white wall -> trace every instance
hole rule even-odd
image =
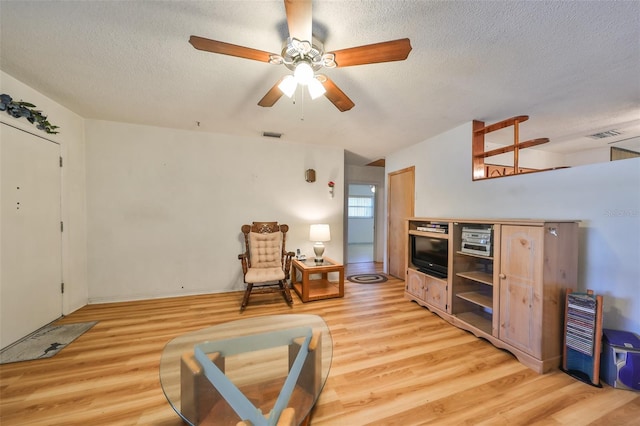
[[[65,225],[62,237],[63,279],[66,288],[62,298],[62,313],[67,314],[87,304],[88,292],[86,266],[86,220],[84,123],[83,118],[4,72],[0,71],[0,93],[6,93],[16,100],[22,100],[33,104],[46,115],[51,123],[60,127],[58,135],[52,135],[42,132],[43,136],[60,143],[64,166],[62,170],[62,218]],[[4,112],[0,112],[0,119],[14,126],[30,132],[41,132],[24,118],[16,119]]]
[[[287,249],[294,251],[298,248],[311,257],[313,243],[308,241],[309,225],[313,223],[330,223],[332,240],[326,244],[326,255],[341,262],[343,257],[342,230],[344,174],[343,150],[259,137],[247,138],[102,121],[87,120],[87,169],[88,265],[90,303],[221,292],[243,289],[241,267],[237,257],[243,250],[240,227],[252,221],[277,221],[290,225]],[[316,183],[306,183],[303,172],[311,167],[316,170]],[[336,183],[334,197],[330,198],[327,183],[330,179]]]
[[[635,159],[588,165],[573,168],[472,182],[471,177],[471,122],[390,155],[386,160],[387,173],[413,165],[416,169],[416,216],[430,217],[477,218],[518,218],[577,219],[582,220],[579,247],[579,290],[590,289],[604,296],[604,327],[640,332],[640,159]]]

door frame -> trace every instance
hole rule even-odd
[[[349,241],[349,221],[348,202],[350,194],[350,185],[372,186],[376,188],[374,195],[373,218],[373,251],[372,255],[373,259],[372,262],[376,262],[377,255],[379,252],[377,230],[380,229],[379,225],[380,215],[378,214],[378,210],[380,203],[380,198],[381,187],[380,182],[372,181],[351,181],[347,183],[347,188],[345,200],[345,209],[344,214],[345,232],[346,238],[344,238],[344,247],[343,249],[345,254],[346,264],[351,263],[349,257],[348,249]]]

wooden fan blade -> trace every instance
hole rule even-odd
[[[199,50],[215,53],[227,55],[264,62],[269,62],[271,53],[259,50],[223,42],[200,37],[192,35],[189,40],[189,43],[193,45],[193,47]]]
[[[312,41],[312,0],[284,0],[289,31],[289,36],[292,38],[296,38],[302,41]]]
[[[324,95],[327,98],[342,112],[348,111],[356,105],[353,102],[334,82],[327,77],[325,81],[322,83],[326,91]]]
[[[329,52],[334,54],[337,67],[342,67],[376,63],[405,60],[412,49],[409,38],[402,39],[378,43]]]
[[[280,84],[284,77],[283,77],[270,89],[258,103],[259,106],[266,107],[272,107],[280,98],[284,93],[279,89],[278,85]]]

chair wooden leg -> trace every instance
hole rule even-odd
[[[280,283],[280,288],[282,289],[283,295],[286,301],[290,306],[293,305],[293,300],[291,295],[290,290],[285,281],[281,280]]]
[[[246,307],[248,303],[250,295],[252,290],[253,284],[251,283],[247,283],[247,287],[244,294],[242,302],[240,311],[243,312]]]

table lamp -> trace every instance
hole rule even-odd
[[[310,241],[316,241],[313,247],[315,255],[315,263],[323,263],[323,255],[325,248],[323,242],[330,241],[330,228],[328,224],[312,224],[310,227],[310,232],[309,237]]]

